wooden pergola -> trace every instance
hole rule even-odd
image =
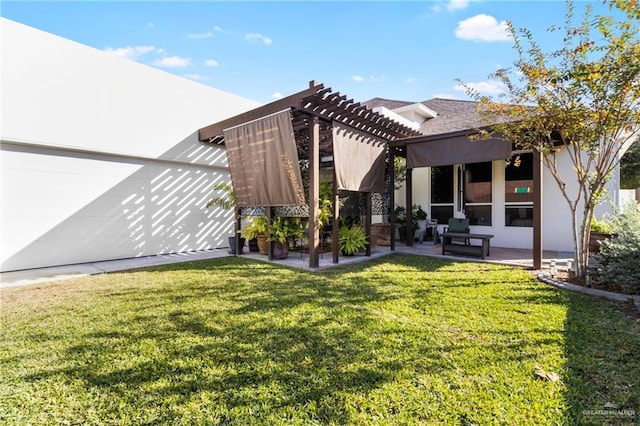
[[[388,144],[401,139],[419,136],[421,133],[376,112],[319,83],[311,81],[307,89],[257,108],[199,129],[198,137],[201,142],[224,144],[224,130],[266,117],[284,110],[290,110],[295,140],[300,158],[309,161],[309,188],[307,196],[309,207],[309,266],[314,268],[319,266],[320,245],[320,236],[318,227],[320,187],[320,158],[333,156],[333,144],[332,129],[333,123],[339,123],[382,140]],[[339,208],[338,191],[334,183],[333,188],[333,235],[332,242],[333,262],[338,263],[338,228]],[[370,241],[371,231],[371,193],[367,193],[365,231]],[[391,190],[391,207],[389,213],[393,224],[393,190]],[[235,231],[240,228],[239,212],[236,211]],[[392,165],[394,149],[388,149]],[[267,216],[271,221],[271,208],[267,208]],[[367,255],[371,254],[371,246],[367,245]],[[393,232],[391,250],[394,250]],[[235,242],[239,246],[239,237]],[[236,246],[236,253],[241,252]]]

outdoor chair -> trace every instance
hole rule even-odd
[[[448,225],[444,227],[444,232],[467,233],[469,233],[469,229],[470,219],[466,218],[462,219],[458,218],[450,218],[448,221]],[[460,241],[464,241],[464,245],[469,245],[469,238],[460,239],[456,239],[452,238],[452,241],[456,240]]]

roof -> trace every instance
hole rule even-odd
[[[458,100],[438,98],[419,102],[438,114],[435,118],[428,119],[420,125],[420,132],[424,135],[431,135],[446,134],[460,131],[477,129],[486,125],[478,111],[478,102],[474,101]],[[416,103],[412,101],[393,100],[381,98],[374,98],[362,104],[371,108],[382,106],[392,110]]]
[[[291,109],[294,131],[308,131],[311,117],[317,117],[326,123],[336,121],[378,137],[391,141],[398,139],[421,135],[418,131],[374,111],[369,107],[346,97],[321,84],[311,80],[309,88],[281,99],[246,112],[199,129],[199,140],[205,142],[212,142],[223,143],[223,130],[232,127],[287,109]],[[300,137],[295,138],[300,142]]]

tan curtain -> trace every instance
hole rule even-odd
[[[225,142],[229,164],[230,173],[238,207],[304,205],[305,200],[297,152],[289,109],[224,131]]]
[[[407,168],[433,167],[457,164],[464,164],[506,159],[511,155],[511,143],[500,139],[472,140],[465,136],[457,137],[413,143],[407,143]]]
[[[386,141],[342,124],[333,122],[333,154],[337,188],[343,190],[383,193],[384,189],[385,165]]]

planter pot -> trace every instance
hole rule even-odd
[[[287,243],[273,242],[273,249],[272,258],[275,259],[284,259],[288,257],[288,252],[289,252]]]
[[[258,250],[261,255],[268,255],[269,251],[269,243],[267,239],[266,235],[258,235],[257,240]]]
[[[598,253],[600,250],[600,245],[601,241],[611,238],[612,234],[607,233],[595,232],[590,232],[589,247],[589,252],[594,253]]]
[[[391,238],[390,237],[391,223],[377,223],[371,225],[371,242],[372,248],[377,245],[382,246],[389,246]]]
[[[236,254],[236,245],[235,238],[237,237],[228,237],[229,249],[229,253],[232,254]],[[245,239],[241,237],[240,242],[240,253],[238,254],[242,254],[244,245],[245,243]]]
[[[257,238],[255,238],[248,241],[249,251],[252,252],[259,252],[258,241],[257,243]]]

